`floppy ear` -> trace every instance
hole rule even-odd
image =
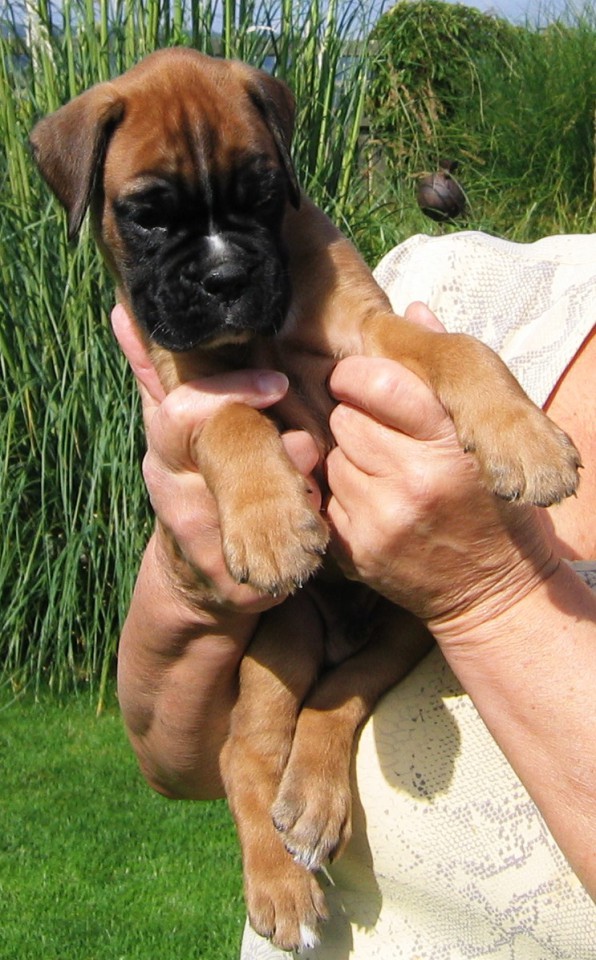
[[[35,161],[42,175],[68,213],[69,239],[74,238],[79,231],[93,191],[111,132],[122,116],[124,108],[122,100],[111,83],[104,83],[93,87],[39,122],[32,131],[30,138]]]
[[[263,117],[272,134],[289,183],[289,199],[297,210],[300,205],[300,189],[290,152],[290,146],[293,134],[295,111],[295,101],[292,93],[285,83],[261,71],[255,72],[248,87],[249,96]]]

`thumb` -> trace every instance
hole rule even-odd
[[[150,356],[148,348],[137,326],[125,309],[122,304],[117,304],[114,308],[111,315],[112,328],[121,349],[126,357],[136,379],[138,385],[142,403],[145,426],[148,427],[154,413],[166,395]]]
[[[428,327],[436,332],[445,333],[446,329],[433,312],[423,303],[419,301],[415,301],[406,308],[404,317],[412,322]]]

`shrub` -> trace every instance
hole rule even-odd
[[[379,152],[391,177],[411,177],[426,169],[435,169],[440,158],[457,160],[471,204],[473,224],[517,236],[521,224],[535,236],[576,220],[584,225],[594,205],[594,122],[596,102],[592,65],[596,62],[596,33],[591,8],[568,21],[553,22],[546,30],[516,26],[466,7],[429,0],[399,3],[379,21],[373,32],[373,74],[367,106]]]

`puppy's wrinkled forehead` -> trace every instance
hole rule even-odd
[[[122,86],[124,109],[122,121],[114,131],[105,164],[104,189],[109,200],[132,191],[155,176],[175,180],[193,190],[197,188],[207,190],[214,179],[228,177],[233,170],[255,158],[277,164],[276,148],[268,129],[252,103],[241,73],[237,75],[228,63],[215,61],[212,69],[197,69],[193,61],[174,61],[173,65],[167,60],[149,73],[132,74]]]

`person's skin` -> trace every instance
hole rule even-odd
[[[259,614],[278,601],[232,581],[223,562],[216,506],[190,456],[191,437],[219,405],[239,400],[261,408],[275,403],[287,390],[287,380],[279,374],[246,371],[218,376],[183,386],[166,397],[141,339],[122,307],[115,308],[112,316],[115,333],[136,377],[141,394],[148,447],[143,467],[151,502],[159,522],[145,552],[118,650],[118,695],[128,732],[145,778],[154,789],[169,796],[202,799],[224,796],[218,757],[227,733],[230,710],[235,700],[238,664],[254,632]],[[283,439],[297,467],[307,476],[318,462],[318,450],[307,434],[291,433]],[[181,562],[173,563],[169,535],[176,539]],[[317,497],[316,484],[312,481],[313,497]]]
[[[594,506],[596,502],[596,391],[594,387],[596,372],[596,326],[551,393],[544,408],[548,415],[572,437],[581,454],[584,463],[578,496],[569,498],[551,510],[541,512],[541,517],[560,555],[568,559],[596,559],[596,525],[594,521]]]
[[[474,460],[459,454],[453,430],[438,402],[430,396],[407,417],[404,413],[416,389],[409,372],[384,362],[351,358],[336,367],[330,382],[331,392],[343,402],[331,414],[331,427],[338,445],[327,458],[327,476],[333,495],[326,510],[347,570],[423,618],[477,710],[539,808],[557,842],[592,896],[596,896],[596,707],[593,693],[596,680],[596,597],[557,556],[535,510],[499,502],[480,485]],[[586,507],[584,545],[596,556],[590,507]]]
[[[326,507],[337,552],[350,576],[358,576],[424,619],[488,728],[534,799],[564,853],[592,896],[596,895],[596,704],[596,599],[554,551],[553,540],[564,543],[569,555],[596,556],[591,503],[581,489],[594,490],[594,438],[575,438],[587,464],[579,495],[572,507],[552,513],[556,534],[547,534],[539,511],[499,501],[481,484],[474,460],[459,448],[451,421],[432,393],[411,372],[391,361],[355,357],[339,362],[330,379],[330,390],[339,402],[330,419],[337,445],[326,461],[331,495]],[[284,393],[283,379],[257,390],[259,372],[245,371],[185,386],[165,399],[142,344],[121,307],[115,309],[113,320],[117,336],[141,385],[149,447],[144,476],[160,523],[147,549],[121,640],[119,660],[119,696],[130,737],[149,784],[170,796],[202,798],[221,795],[218,759],[236,694],[237,668],[260,613],[274,602],[230,581],[222,560],[215,506],[188,454],[190,438],[218,404],[238,399],[263,408]],[[318,455],[307,434],[290,434],[284,442],[300,470],[307,474],[314,468]],[[573,364],[557,389],[573,410]],[[433,326],[438,323],[421,304],[410,308],[410,317]],[[589,344],[580,361],[579,391],[585,380]],[[178,543],[178,560],[172,564],[171,535]]]

